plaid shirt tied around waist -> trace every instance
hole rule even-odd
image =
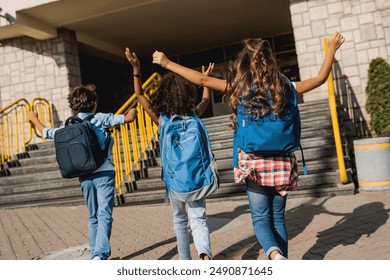
[[[238,153],[238,167],[234,169],[234,178],[236,183],[244,182],[247,178],[260,186],[275,187],[279,194],[283,196],[287,194],[287,192],[297,188],[299,180],[298,173],[297,161],[294,153],[290,152],[285,154],[279,155],[248,154],[240,150]]]

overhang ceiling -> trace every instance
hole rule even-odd
[[[169,55],[176,55],[233,43],[249,37],[268,36],[292,31],[289,4],[289,0],[108,0],[61,0],[17,11],[14,25],[21,24],[28,28],[14,31],[14,35],[28,35],[34,37],[34,31],[41,31],[35,37],[41,39],[49,38],[55,36],[55,30],[62,27],[75,31],[79,42],[85,46],[90,46],[118,56],[123,56],[123,49],[127,46],[134,50],[141,56],[148,56],[156,49],[162,50]],[[0,39],[13,36],[4,34],[12,34],[11,25],[8,32],[5,26],[0,28]]]

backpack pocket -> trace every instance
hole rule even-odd
[[[88,148],[78,143],[74,143],[76,144],[71,144],[58,149],[56,155],[57,160],[61,173],[65,178],[69,178],[76,177],[82,174],[88,173],[95,170],[96,166],[95,161],[91,159],[91,155]]]
[[[247,153],[270,153],[292,152],[300,148],[300,123],[299,112],[297,108],[291,108],[291,110],[285,110],[279,117],[269,113],[260,118],[253,116],[246,115],[244,110],[239,111],[237,115],[237,125],[238,125],[235,136],[236,138],[237,147]]]

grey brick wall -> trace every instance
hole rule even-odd
[[[343,115],[346,120],[348,136],[357,137],[364,136],[370,133],[367,124],[369,117],[365,110],[366,95],[365,90],[368,79],[368,69],[371,58],[382,57],[388,61],[390,60],[390,0],[385,0],[290,0],[290,9],[300,72],[301,80],[317,75],[323,60],[323,38],[328,36],[334,32],[340,31],[347,40],[336,54],[333,74],[335,81],[337,99],[343,110]],[[304,101],[308,101],[328,98],[327,85],[324,85],[304,95]]]
[[[48,99],[53,104],[53,108],[54,125],[57,126],[62,123],[71,112],[68,106],[67,98],[70,88],[81,83],[80,65],[79,61],[78,46],[74,32],[64,29],[59,29],[57,38],[43,41],[37,40],[27,37],[21,37],[7,40],[0,42],[0,105],[7,106],[19,98],[25,98],[30,102],[33,98],[40,97]]]

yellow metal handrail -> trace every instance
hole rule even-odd
[[[154,150],[154,141],[157,141],[158,135],[157,134],[158,128],[153,122],[149,116],[138,101],[134,93],[115,114],[126,114],[130,109],[135,108],[137,109],[137,120],[131,123],[121,125],[113,129],[112,134],[114,139],[113,154],[113,158],[116,174],[115,183],[119,195],[123,195],[122,184],[131,184],[137,177],[141,176],[144,165],[141,164],[149,160],[149,151]],[[157,84],[161,77],[158,73],[154,73],[148,78],[142,86],[143,94],[149,99],[151,94],[153,94],[156,88]],[[133,174],[135,178],[131,175]]]
[[[114,144],[112,152],[116,173],[115,183],[119,194],[123,194],[122,187],[123,183],[133,183],[132,173],[136,177],[140,177],[146,164],[150,159],[150,153],[154,150],[155,141],[158,141],[158,127],[154,123],[138,101],[134,93],[126,102],[115,114],[126,114],[131,108],[137,108],[138,113],[136,121],[116,127],[112,131],[112,135],[114,139]],[[31,109],[38,113],[39,120],[47,127],[53,127],[52,121],[51,106],[49,102],[43,98],[34,98],[30,104],[26,99],[20,99],[5,108],[0,110],[0,164],[10,160],[13,155],[26,151],[27,144],[31,142],[34,130],[36,136],[42,138],[42,141],[46,141],[39,132],[31,124],[28,120],[28,113]],[[142,86],[143,93],[148,99],[153,94],[161,77],[158,73],[153,73]]]
[[[333,129],[335,144],[340,176],[340,182],[344,184],[348,182],[346,169],[345,167],[344,156],[343,152],[340,132],[338,118],[337,113],[337,109],[335,93],[334,86],[332,71],[331,70],[327,80],[328,88],[328,93],[329,103]],[[326,38],[324,38],[324,54],[326,55],[328,51],[328,43]]]
[[[32,106],[26,99],[21,98],[4,108],[0,110],[0,165],[7,161],[11,161],[13,156],[22,154],[26,152],[26,146],[31,142],[33,135],[33,128],[28,119],[28,113],[32,107],[38,114],[42,122],[47,126],[52,127],[50,104],[45,98],[36,98],[31,102]],[[37,132],[35,130],[35,134],[40,137]]]
[[[7,161],[12,161],[12,156],[20,154],[26,152],[26,146],[31,140],[32,136],[31,125],[28,121],[28,113],[30,109],[30,104],[25,98],[21,98],[4,108],[0,110],[0,165]]]

